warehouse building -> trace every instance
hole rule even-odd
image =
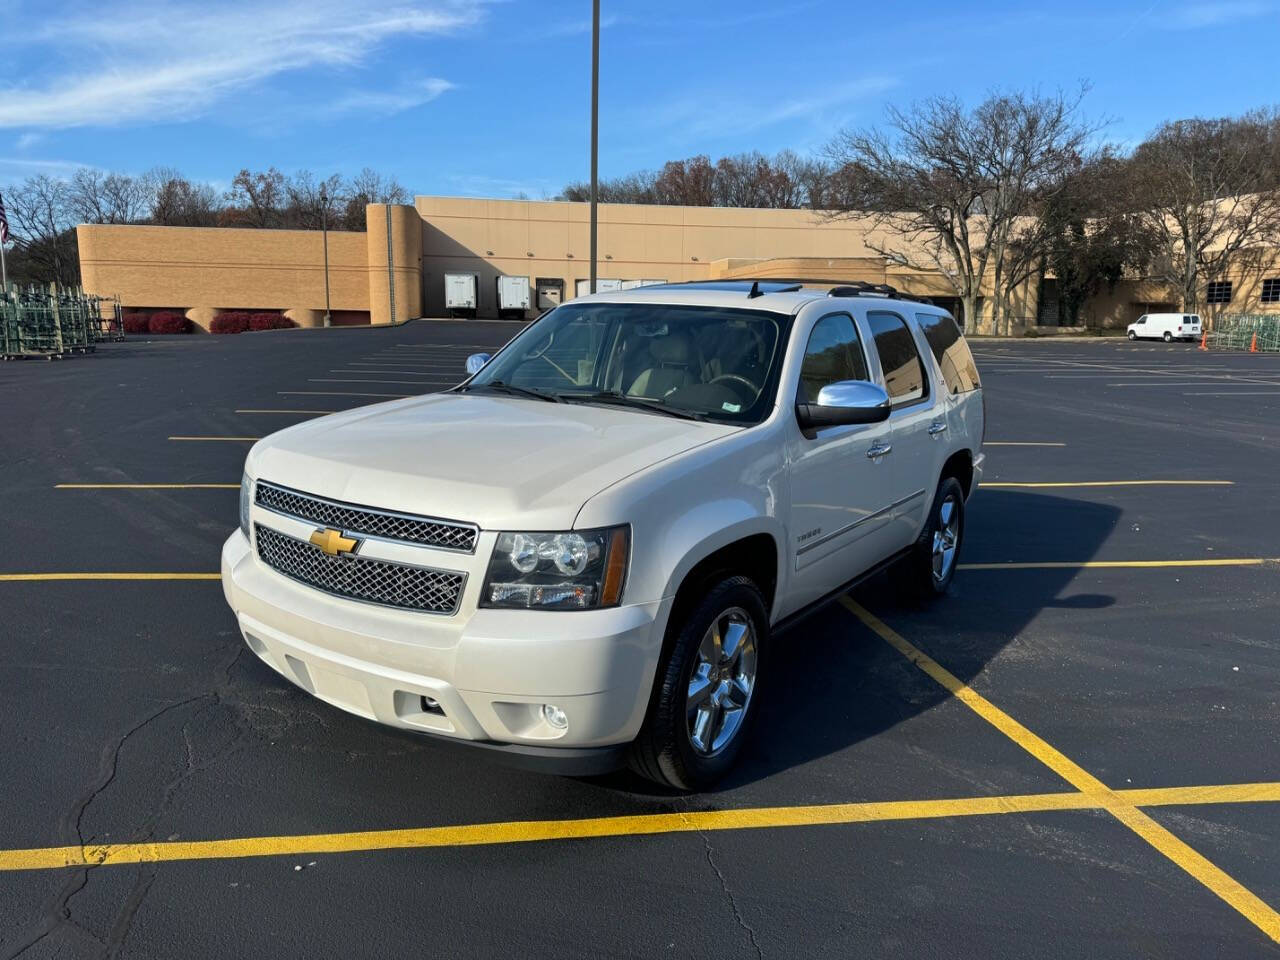
[[[222,311],[279,310],[302,326],[319,326],[328,307],[334,324],[386,324],[420,316],[444,316],[451,312],[489,318],[500,314],[499,278],[518,278],[504,283],[506,297],[523,288],[529,306],[515,312],[528,317],[585,292],[589,274],[589,207],[582,203],[419,196],[413,205],[369,205],[367,232],[311,231],[87,225],[78,228],[83,285],[91,294],[118,296],[126,311],[182,310],[202,330]],[[916,270],[877,252],[902,242],[865,218],[827,219],[807,210],[604,204],[599,207],[598,270],[601,289],[628,288],[646,283],[756,277],[887,283],[914,295],[928,296],[960,316],[960,303],[942,271]],[[1122,327],[1143,313],[1180,310],[1175,292],[1154,281],[1128,278],[1086,303],[1082,318],[1088,326]],[[1267,258],[1275,267],[1242,271],[1210,287],[1208,309],[1234,313],[1280,311],[1280,262]],[[1055,279],[1036,277],[1017,290],[1009,306],[1014,334],[1031,327],[1058,328],[1059,310]],[[980,300],[976,318],[964,319],[970,331],[991,332]],[[453,300],[446,300],[446,276],[454,276]],[[470,304],[456,299],[468,286],[474,290]]]

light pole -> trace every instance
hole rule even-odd
[[[322,210],[322,235],[324,266],[324,273],[326,308],[323,320],[323,327],[331,327],[329,264],[327,241],[327,210],[329,199],[326,190],[323,186],[320,192],[320,199]]]
[[[600,5],[599,0],[593,0],[592,43],[590,176],[590,293],[594,294],[597,290],[597,214],[598,192],[598,103]]]

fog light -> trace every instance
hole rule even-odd
[[[440,716],[444,716],[444,710],[438,701],[434,698],[423,695],[421,698],[421,705],[423,712]]]
[[[544,704],[542,708],[543,717],[550,726],[558,730],[567,730],[568,722],[567,716],[561,708],[552,704]]]

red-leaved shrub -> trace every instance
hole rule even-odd
[[[123,317],[123,329],[126,334],[145,334],[149,332],[149,323],[150,319],[147,314],[125,314]]]
[[[256,331],[293,328],[295,325],[293,321],[278,313],[266,312],[260,312],[249,315],[249,330]]]
[[[212,321],[210,325],[210,332],[214,334],[236,334],[244,332],[249,329],[250,314],[242,311],[229,311],[218,314]]]
[[[163,311],[151,315],[148,327],[150,334],[185,334],[189,332],[191,322],[182,314],[173,312]]]

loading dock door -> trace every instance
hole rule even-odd
[[[552,309],[560,305],[563,300],[564,288],[564,280],[559,278],[537,278],[535,282],[536,294],[536,309],[540,312]]]

